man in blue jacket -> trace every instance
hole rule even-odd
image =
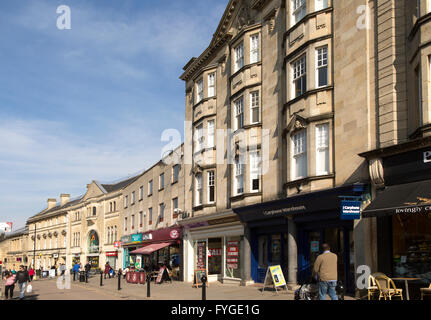
[[[74,282],[77,274],[79,277],[79,273],[80,265],[77,263],[76,262],[72,269],[73,274],[74,274],[73,280]]]

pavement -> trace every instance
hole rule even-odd
[[[31,300],[179,300],[183,301],[198,300],[202,300],[202,288],[193,288],[191,283],[187,283],[175,281],[158,284],[151,283],[151,297],[147,299],[147,285],[127,283],[123,277],[121,280],[121,290],[118,290],[118,278],[106,279],[103,280],[103,286],[100,286],[100,276],[94,276],[89,278],[88,283],[76,281],[71,276],[71,282],[70,289],[59,289],[57,286],[57,279],[41,279],[32,281],[33,291],[31,294],[26,294],[26,299]],[[262,293],[262,284],[257,284],[247,287],[231,284],[224,284],[218,283],[210,283],[208,288],[206,288],[206,300],[294,300],[294,292],[281,289],[277,294],[273,288],[268,288]],[[19,297],[19,290],[17,285],[14,292],[15,297]],[[2,292],[4,289],[4,281],[0,281]],[[346,297],[345,300],[356,300],[352,297]]]

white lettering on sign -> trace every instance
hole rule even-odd
[[[425,152],[424,153],[424,163],[431,163],[431,151],[427,151]]]

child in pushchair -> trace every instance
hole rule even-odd
[[[315,278],[311,277],[310,276],[309,280],[302,284],[300,288],[295,291],[295,294],[294,299],[297,300],[319,300],[319,287],[318,282]],[[341,281],[338,281],[336,290],[338,297],[339,300],[344,300],[344,287]]]
[[[310,276],[309,280],[302,284],[300,288],[295,291],[295,300],[318,300],[319,295],[319,291],[318,284],[317,280]]]

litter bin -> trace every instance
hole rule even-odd
[[[139,283],[139,279],[138,272],[131,272],[131,275],[130,282],[134,284],[138,284]]]
[[[131,282],[131,272],[127,272],[126,275],[126,282],[129,283]]]
[[[79,274],[79,281],[81,282],[85,282],[85,271],[80,271]]]

